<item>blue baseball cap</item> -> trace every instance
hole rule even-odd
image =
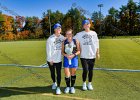
[[[59,27],[61,28],[61,25],[58,23],[56,23],[53,28],[55,29]]]
[[[90,24],[90,21],[88,20],[83,20],[82,23],[82,25],[86,24]]]

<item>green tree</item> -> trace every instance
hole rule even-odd
[[[37,33],[36,33],[38,28],[40,24],[40,19],[38,17],[32,16],[34,17],[26,17],[25,21],[26,19],[26,23],[22,30],[22,31],[26,31],[26,30],[30,32],[29,37],[30,38],[37,38],[40,36],[36,34],[39,34]],[[40,32],[40,34],[41,34],[41,33]]]
[[[66,29],[71,28],[73,29],[73,33],[75,34],[80,31],[82,30],[82,20],[86,19],[85,18],[83,14],[76,8],[72,8],[69,10],[68,11],[65,16],[62,22],[63,31],[64,31],[65,33]]]
[[[113,22],[114,20],[114,23],[119,14],[119,11],[117,10],[113,7],[111,8],[110,8],[108,12],[112,18]]]
[[[134,30],[134,29],[136,22],[136,12],[137,8],[136,3],[133,2],[133,0],[129,0],[127,4],[127,6],[129,13],[129,34],[131,35],[135,35]]]
[[[139,27],[138,22],[139,24],[138,19],[139,15],[135,12],[138,10],[138,5],[136,5],[136,4],[133,0],[129,0],[127,4],[127,5],[121,7],[120,10],[120,14],[119,12],[120,16],[120,28],[124,31],[125,31],[130,35],[135,35],[139,34],[138,29]]]
[[[39,21],[40,21],[38,17],[32,16],[34,17],[26,17],[25,21],[26,19],[26,23],[23,29],[24,30],[28,30],[32,32],[33,33],[35,33],[35,29],[38,27]]]
[[[117,35],[119,35],[118,28],[118,24],[117,20],[119,16],[119,11],[113,7],[111,7],[108,11],[109,14],[107,18],[109,20],[111,20],[107,22],[106,20],[107,24],[108,23],[110,27],[106,26],[109,28],[110,28],[110,32],[112,36],[113,37]]]
[[[91,19],[93,20],[94,24],[94,28],[97,33],[100,33],[100,27],[102,31],[103,26],[102,22],[103,22],[104,17],[102,13],[101,14],[101,20],[100,17],[100,12],[98,12],[94,11],[92,14]],[[101,24],[101,28],[100,26]]]
[[[64,14],[57,10],[56,12],[52,12],[51,10],[47,10],[47,12],[43,12],[43,17],[41,23],[43,31],[45,37],[50,35],[50,25],[51,27],[51,33],[53,33],[53,26],[55,23],[59,23],[62,24],[62,19],[64,18]]]

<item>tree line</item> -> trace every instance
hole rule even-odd
[[[60,23],[62,26],[62,33],[64,36],[66,28],[71,28],[73,29],[73,33],[75,34],[78,32],[83,30],[82,25],[82,20],[87,19],[85,15],[87,13],[85,12],[83,13],[82,11],[75,7],[71,7],[67,12],[68,13],[64,14],[58,10],[54,12],[53,12],[50,10],[48,10],[42,14],[42,18],[40,19],[37,17],[36,16],[30,17],[16,16],[16,18],[6,15],[2,14],[2,11],[0,14],[0,40],[12,40],[29,39],[33,39],[46,38],[52,34],[53,34],[53,25],[56,23]],[[140,4],[137,3],[132,0],[128,0],[128,3],[125,5],[123,5],[119,8],[121,9],[116,9],[113,7],[111,7],[108,11],[108,15],[104,16],[100,11],[94,11],[90,17],[89,19],[91,23],[92,26],[91,29],[96,31],[97,33],[100,37],[107,36],[111,36],[130,35],[140,35]]]

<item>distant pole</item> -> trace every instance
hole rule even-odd
[[[103,4],[99,4],[98,6],[100,9],[99,15],[100,23],[100,28],[99,33],[101,36],[101,7],[103,7]]]
[[[50,15],[50,10],[49,12],[49,18],[50,30],[50,36],[51,34],[51,26]]]

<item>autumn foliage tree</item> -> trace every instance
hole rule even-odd
[[[43,12],[42,17],[41,19],[35,16],[30,17],[18,16],[13,17],[8,15],[2,14],[2,12],[0,12],[0,40],[14,40],[27,39],[31,39],[46,38],[53,34],[53,25],[56,23],[60,23],[62,26],[62,34],[64,34],[67,29],[70,28],[73,30],[74,35],[78,32],[83,30],[82,25],[82,20],[87,19],[89,19],[91,24],[91,29],[96,31],[98,33],[96,34],[102,35],[102,33],[106,33],[103,35],[105,35],[109,36],[114,34],[117,35],[140,35],[140,30],[139,32],[140,26],[140,4],[137,3],[132,0],[128,0],[128,2],[126,5],[122,5],[119,10],[118,10],[113,7],[111,7],[108,11],[108,15],[104,17],[102,13],[101,15],[100,12],[94,11],[92,14],[91,18],[86,18],[86,13],[90,13],[85,10],[79,7],[73,7],[73,6],[64,14],[58,10],[53,12],[52,10],[46,10],[46,12]],[[99,16],[100,14],[101,16],[101,17]],[[139,10],[139,14],[138,12]],[[101,33],[100,31],[101,29]]]

